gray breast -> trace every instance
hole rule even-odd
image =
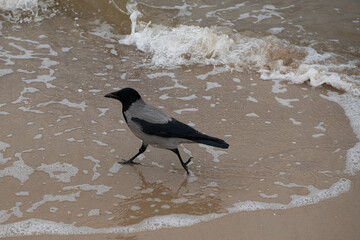
[[[142,100],[140,99],[132,104],[129,108],[125,113],[126,116],[128,120],[129,120],[134,117],[134,118],[138,118],[151,123],[166,123],[170,121],[171,117],[168,116],[162,112],[158,109],[152,106],[147,104]]]

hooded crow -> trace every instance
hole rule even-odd
[[[221,148],[227,148],[230,146],[224,140],[206,135],[183,123],[165,114],[158,109],[144,102],[143,100],[137,91],[131,88],[125,88],[118,91],[107,94],[104,97],[117,99],[122,103],[123,109],[122,109],[124,118],[133,134],[142,140],[142,144],[137,154],[128,160],[120,163],[123,164],[138,164],[133,160],[145,151],[148,145],[156,147],[170,150],[178,156],[182,166],[189,175],[189,171],[187,166],[190,162],[192,157],[190,157],[185,163],[181,157],[178,149],[178,145],[184,143],[199,143]]]

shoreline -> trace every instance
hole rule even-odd
[[[360,177],[352,177],[352,189],[347,193],[335,198],[327,200],[319,204],[284,210],[262,210],[250,212],[243,212],[230,214],[207,222],[202,222],[188,227],[168,228],[152,231],[145,231],[127,234],[100,234],[78,235],[48,235],[26,236],[27,239],[51,240],[54,239],[65,240],[70,239],[79,240],[83,240],[91,238],[100,240],[105,239],[167,239],[170,235],[173,240],[188,238],[193,239],[198,239],[205,238],[210,240],[214,240],[222,238],[227,239],[276,239],[280,240],[293,239],[322,239],[335,240],[340,238],[349,239],[357,239],[360,235],[360,228],[358,230],[355,219],[360,219],[360,202],[354,201],[360,197],[360,191],[356,191],[360,185]],[[13,237],[10,239],[22,239],[26,237]]]
[[[261,80],[261,75],[268,70],[266,64],[257,73],[245,66],[243,70],[233,71],[223,65],[218,67],[193,64],[167,68],[152,66],[151,52],[142,52],[134,46],[121,45],[118,41],[131,25],[127,15],[120,14],[116,17],[125,27],[104,21],[117,13],[107,2],[84,2],[38,24],[19,25],[17,30],[10,23],[0,24],[6,69],[1,70],[2,86],[0,97],[0,145],[0,187],[4,196],[0,208],[0,226],[28,219],[41,219],[57,224],[63,233],[75,231],[71,226],[82,226],[107,231],[121,226],[156,227],[161,225],[182,226],[127,234],[61,235],[51,236],[47,235],[16,237],[12,239],[153,239],[181,239],[185,238],[196,239],[358,239],[360,234],[356,224],[360,214],[360,192],[359,160],[356,154],[359,144],[360,133],[357,125],[359,100],[328,86],[312,87],[308,82],[296,85],[280,80]],[[104,98],[105,94],[124,87],[136,88],[146,101],[168,114],[204,133],[221,138],[230,144],[230,148],[225,150],[197,144],[185,144],[178,148],[183,158],[194,157],[189,168],[192,174],[188,177],[172,152],[150,147],[139,158],[140,166],[123,166],[116,162],[134,155],[141,143],[129,130],[123,118],[120,103]],[[287,51],[266,51],[261,53],[254,58],[271,56],[275,63],[292,59]],[[190,37],[194,42],[190,49],[198,44],[196,33]],[[97,15],[96,10],[105,4],[104,13]],[[204,56],[206,60],[217,60],[215,56]],[[48,227],[37,222],[36,229]],[[192,54],[179,56],[189,60]],[[63,223],[71,229],[61,229]],[[202,222],[186,227],[197,220]],[[167,56],[159,47],[161,56]],[[174,215],[186,217],[172,219]]]

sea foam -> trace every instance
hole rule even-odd
[[[259,72],[262,80],[284,80],[299,84],[309,81],[312,86],[329,85],[360,97],[360,81],[359,60],[349,60],[336,54],[325,52],[321,53],[309,46],[305,47],[295,45],[274,36],[253,37],[238,33],[230,34],[215,27],[203,27],[188,25],[180,25],[176,27],[168,27],[161,25],[146,24],[136,19],[141,15],[136,9],[131,14],[132,28],[131,34],[120,40],[119,44],[134,45],[140,50],[151,55],[151,64],[158,67],[174,68],[175,66],[196,64],[220,66],[224,66],[229,69],[253,69]]]
[[[329,91],[328,96],[320,95],[324,98],[337,103],[344,109],[345,113],[349,119],[353,130],[359,141],[351,148],[347,150],[346,162],[346,166],[345,173],[353,175],[358,171],[360,171],[360,106],[360,99],[352,96],[349,94],[344,94],[340,95],[334,92]]]
[[[278,203],[269,203],[254,201],[249,201],[239,202],[227,209],[227,213],[215,213],[198,216],[182,214],[174,214],[162,216],[157,216],[146,219],[139,223],[134,225],[103,228],[93,228],[84,226],[78,227],[71,224],[58,223],[52,221],[37,219],[30,219],[18,222],[8,224],[0,225],[0,238],[15,236],[24,236],[44,234],[59,234],[64,235],[77,234],[75,235],[83,234],[130,233],[151,230],[157,230],[162,228],[181,227],[190,226],[202,222],[206,222],[230,214],[245,211],[253,211],[270,209],[275,210],[291,209],[292,208],[314,204],[327,199],[338,196],[343,193],[349,191],[351,185],[351,181],[347,179],[342,178],[328,189],[321,190],[314,187],[312,185],[306,186],[294,184],[285,184],[278,182],[277,184],[284,187],[301,187],[305,188],[309,191],[309,195],[292,195],[291,200],[288,204]],[[44,203],[44,200],[51,201],[76,201],[77,193],[74,194],[65,196],[65,198],[58,196],[53,196],[49,199],[45,199],[32,205],[40,205]]]
[[[0,0],[0,10],[8,12],[11,12],[11,14],[0,14],[2,16],[7,20],[11,22],[22,22],[41,21],[45,17],[50,17],[55,13],[49,9],[54,5],[54,0]]]

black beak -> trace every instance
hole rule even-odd
[[[103,97],[112,98],[116,98],[116,97],[113,93],[109,93],[107,94]]]

